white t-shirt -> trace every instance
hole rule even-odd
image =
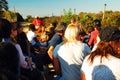
[[[28,39],[32,45],[35,45],[36,43],[37,42],[33,39],[37,36],[36,35],[33,31],[28,31],[27,36]]]
[[[62,71],[62,78],[61,76],[60,80],[80,80],[80,71],[79,71],[81,67],[82,61],[83,63],[83,58],[85,57],[87,53],[90,53],[90,49],[87,44],[83,43],[79,41],[77,42],[67,43],[64,45],[59,44],[59,45],[56,46],[53,52],[53,55],[54,57],[59,59]]]
[[[120,59],[112,56],[110,56],[107,58],[103,57],[102,59],[102,63],[100,63],[100,59],[101,57],[100,56],[96,56],[94,59],[93,65],[92,63],[91,65],[89,61],[88,60],[89,54],[84,60],[81,68],[81,71],[84,72],[86,79],[87,80],[92,80],[93,69],[97,66],[102,65],[104,65],[109,68],[112,72],[116,79],[116,80],[120,80]],[[105,71],[104,69],[102,74],[101,72],[99,75],[103,75],[103,77],[105,77],[107,76],[104,76],[104,71]]]

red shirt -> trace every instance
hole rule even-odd
[[[91,32],[89,41],[88,42],[88,43],[91,47],[93,45],[97,42],[96,38],[97,40],[97,34],[98,36],[99,32],[98,30],[93,30],[95,31]]]
[[[33,23],[36,27],[36,25],[40,25],[44,26],[43,22],[39,19],[34,19]]]

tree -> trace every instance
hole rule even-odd
[[[70,20],[73,14],[71,7],[68,11],[68,13],[64,8],[63,10],[64,14],[62,18],[62,22],[69,23],[70,23]]]
[[[7,10],[9,11],[5,11],[4,13],[4,17],[11,22],[13,22],[17,21],[16,14],[14,12]]]
[[[5,10],[7,11],[8,9],[8,2],[5,0],[0,0],[0,11],[4,9]]]

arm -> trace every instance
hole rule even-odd
[[[57,45],[54,50],[53,53],[53,59],[54,67],[56,74],[61,76],[62,75],[60,62],[58,58],[58,55],[59,45]]]
[[[48,54],[51,59],[52,61],[53,59],[53,53],[54,47],[52,46],[50,46],[48,50]]]
[[[57,75],[61,75],[61,70],[60,63],[58,58],[55,58],[53,57],[54,68]]]
[[[25,58],[22,52],[21,48],[17,43],[15,46],[18,51],[20,60],[20,63],[21,67],[28,69],[29,69],[29,65],[28,64],[25,60]]]
[[[80,79],[82,80],[86,80],[84,72],[81,72],[80,75]]]
[[[89,46],[92,46],[94,39],[93,33],[92,35],[91,33],[88,43]]]

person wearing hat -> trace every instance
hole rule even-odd
[[[53,59],[52,53],[54,49],[56,46],[57,45],[63,41],[63,37],[65,29],[65,27],[63,23],[62,22],[58,24],[55,29],[55,33],[52,38],[48,41],[48,48],[49,46],[48,50],[48,54],[51,59],[52,61]]]
[[[106,27],[100,31],[99,35],[100,41],[97,45],[97,48],[92,52],[88,55],[86,56],[83,62],[81,69],[81,75],[80,73],[81,80],[92,80],[92,73],[95,66],[104,65],[110,69],[113,73],[115,77],[115,79],[113,80],[120,80],[120,30],[116,27],[108,26],[110,27]],[[104,73],[105,70],[101,70],[104,72],[99,74],[101,75],[102,73],[103,77],[108,77],[111,75],[106,76],[104,75],[105,71]],[[112,80],[114,79],[110,79],[108,80]]]
[[[90,34],[90,37],[88,41],[88,45],[90,46],[91,50],[96,43],[97,43],[97,37],[99,33],[99,32],[101,29],[101,21],[97,19],[96,18],[93,22],[94,32],[93,30]]]

